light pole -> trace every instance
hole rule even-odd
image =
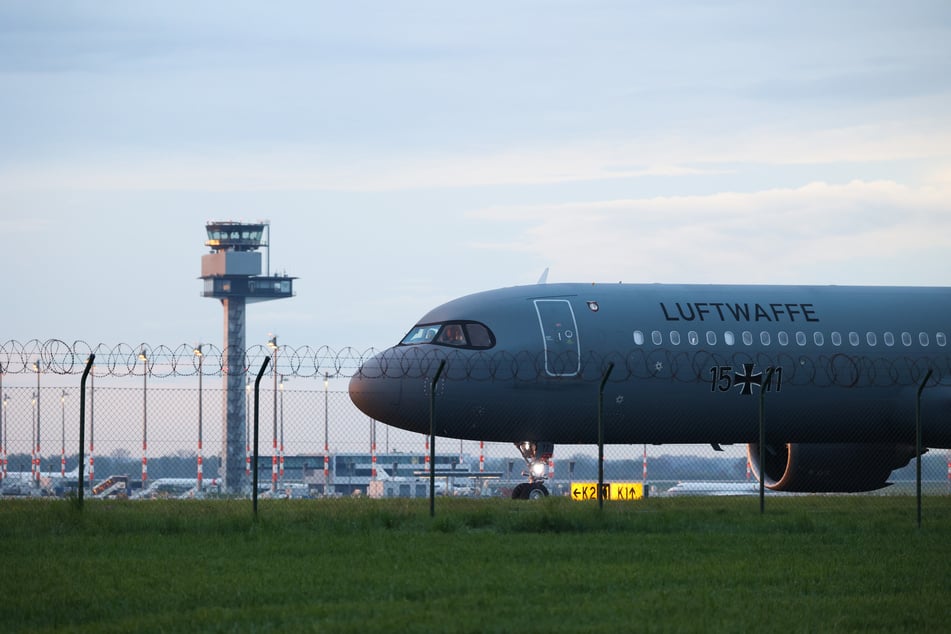
[[[147,477],[147,383],[148,370],[146,351],[143,347],[137,358],[143,362],[143,438],[142,449],[143,453],[142,462],[142,471],[141,478],[143,491],[146,487]]]
[[[37,375],[37,386],[35,402],[36,402],[36,435],[35,439],[36,481],[37,489],[42,484],[40,483],[41,463],[40,408],[40,362],[38,358],[34,363],[34,369]]]
[[[4,394],[2,404],[2,416],[4,423],[2,437],[3,444],[2,461],[2,476],[5,480],[8,470],[8,444],[7,431],[9,423],[8,422],[7,411],[9,399],[8,395]]]
[[[246,426],[246,475],[250,476],[251,472],[251,432],[251,383],[250,376],[246,376],[246,418],[245,422]]]
[[[90,429],[89,452],[89,489],[91,494],[93,492],[95,480],[94,471],[95,458],[94,457],[94,424],[95,420],[94,411],[94,398],[95,392],[94,388],[95,366],[92,366],[90,374],[90,390],[89,394],[90,416]]]
[[[277,389],[278,385],[277,364],[277,354],[278,350],[277,341],[277,336],[273,335],[266,345],[271,348],[273,357],[272,362],[273,387],[272,428],[272,494],[277,492],[278,466],[277,427]]]
[[[281,375],[279,387],[280,391],[280,434],[279,475],[281,483],[283,484],[284,474],[284,389],[285,377]]]
[[[6,415],[6,410],[7,402],[6,398],[3,394],[2,384],[3,376],[3,368],[0,364],[0,394],[3,398],[2,405],[0,408],[0,482],[5,479],[6,473],[6,443],[4,422]]]
[[[370,417],[370,432],[371,440],[370,444],[371,456],[371,472],[370,477],[372,481],[375,481],[377,477],[377,471],[376,467],[377,463],[377,457],[376,450],[377,446],[376,439],[376,421]]]
[[[198,363],[198,436],[197,459],[197,496],[201,496],[203,480],[203,399],[202,381],[203,375],[203,361],[202,344],[198,344],[193,351]]]
[[[38,487],[39,485],[39,476],[37,472],[37,452],[36,447],[37,443],[36,436],[37,399],[37,395],[34,391],[31,401],[31,482],[32,485]]]
[[[328,399],[329,373],[325,372],[324,377],[324,465],[324,471],[325,495],[329,495],[329,459],[328,416]]]
[[[61,396],[61,414],[62,432],[61,439],[62,437],[61,455],[61,476],[65,478],[65,467],[66,463],[65,454],[65,399],[67,395],[67,391],[63,388]]]

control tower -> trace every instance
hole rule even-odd
[[[225,392],[222,467],[225,491],[230,494],[243,494],[251,487],[245,471],[247,439],[246,424],[247,417],[245,388],[246,368],[246,304],[293,297],[293,276],[270,276],[270,233],[269,222],[246,223],[229,221],[215,222],[209,221],[206,225],[208,239],[205,243],[212,251],[202,256],[201,278],[204,282],[203,296],[219,299],[224,307],[224,338],[223,361]],[[257,250],[263,247],[267,248],[268,262],[266,274],[262,276],[262,254]]]

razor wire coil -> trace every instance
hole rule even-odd
[[[432,376],[441,361],[446,360],[445,381],[505,381],[524,382],[570,380],[598,381],[610,363],[614,366],[609,383],[648,379],[688,383],[711,382],[710,369],[723,367],[742,368],[748,364],[761,368],[783,367],[785,384],[848,388],[860,385],[883,388],[916,385],[932,370],[930,385],[951,385],[951,355],[882,357],[870,354],[850,355],[830,351],[814,356],[778,349],[773,353],[736,350],[729,354],[703,349],[638,348],[622,351],[553,354],[543,351],[485,350],[466,352],[438,346],[404,346],[388,350],[279,345],[275,349],[258,344],[236,352],[241,357],[239,366],[245,374],[260,366],[265,357],[271,357],[277,375],[289,378],[348,378],[358,373],[366,378],[393,378],[424,379]],[[200,359],[195,346],[183,343],[176,346],[120,343],[112,345],[35,339],[23,343],[12,339],[0,345],[0,372],[13,375],[39,372],[66,375],[80,374],[90,354],[97,355],[93,373],[97,377],[126,377],[147,375],[158,378],[228,375],[230,349],[202,343]]]

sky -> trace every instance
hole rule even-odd
[[[0,231],[2,250],[0,342],[34,340],[159,346],[223,341],[221,304],[200,294],[206,220],[271,221],[271,270],[297,276],[295,298],[248,307],[247,343],[264,343],[273,332],[285,346],[383,348],[396,343],[430,308],[463,294],[534,282],[549,267],[549,282],[852,284],[951,285],[951,6],[946,2],[641,2],[637,1],[325,2],[42,2],[1,0],[0,9]]]

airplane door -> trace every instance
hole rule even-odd
[[[550,376],[576,376],[580,371],[580,344],[577,326],[571,303],[566,299],[535,299],[534,303],[541,331],[545,354],[545,371]]]

